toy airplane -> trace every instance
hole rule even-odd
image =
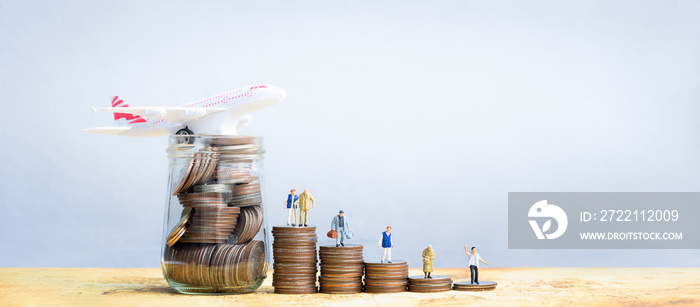
[[[279,103],[286,97],[285,90],[269,85],[258,85],[236,90],[200,100],[178,107],[131,107],[118,96],[113,97],[111,108],[92,108],[96,112],[114,112],[115,127],[100,127],[85,129],[86,132],[136,137],[143,137],[175,134],[179,135],[200,134],[225,135],[234,135],[248,124],[253,118],[247,113]]]

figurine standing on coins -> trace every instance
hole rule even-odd
[[[422,255],[423,266],[424,278],[428,278],[428,279],[432,278],[431,274],[433,271],[433,262],[435,258],[435,253],[432,247],[433,246],[429,244],[427,248],[423,250]]]
[[[296,216],[296,210],[299,196],[297,195],[296,194],[296,190],[292,189],[289,194],[286,203],[285,208],[286,208],[288,212],[287,221],[287,226],[295,226]]]
[[[468,246],[469,245],[465,244],[465,254],[468,256],[469,260],[469,264],[471,276],[471,284],[477,283],[475,284],[479,285],[478,279],[478,275],[479,261],[480,261],[485,264],[488,265],[488,263],[484,261],[476,251],[476,247],[472,247],[471,250],[471,255],[468,251]]]
[[[387,226],[386,231],[382,232],[382,236],[379,241],[378,246],[379,247],[383,248],[382,256],[381,258],[381,262],[384,262],[385,257],[388,255],[388,263],[392,263],[391,256],[391,248],[393,248],[394,247],[393,242],[391,235],[392,226]]]
[[[336,247],[344,246],[344,242],[346,235],[346,231],[352,231],[349,227],[348,219],[344,215],[344,211],[340,210],[338,215],[333,218],[331,225],[331,229],[338,231],[338,236],[336,239]]]
[[[299,204],[300,215],[299,216],[299,226],[302,227],[302,215],[303,217],[303,226],[307,226],[308,218],[308,214],[310,207],[310,203],[315,208],[315,201],[313,197],[309,192],[306,187],[303,192],[299,195],[299,199],[297,201]]]

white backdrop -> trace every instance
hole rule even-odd
[[[322,239],[335,212],[344,208],[367,259],[380,257],[375,244],[386,225],[394,226],[394,259],[408,259],[413,267],[420,265],[420,251],[431,242],[437,251],[436,267],[466,267],[463,244],[476,245],[482,256],[494,266],[699,266],[699,250],[507,250],[507,191],[698,191],[699,184],[700,38],[700,2],[691,1],[445,1],[423,3],[360,1],[275,2],[191,1],[0,1],[0,97],[4,146],[0,154],[0,266],[158,267],[167,175],[166,138],[124,138],[81,133],[82,128],[113,125],[109,114],[92,114],[90,106],[107,106],[112,95],[120,95],[133,106],[163,105],[174,106],[252,84],[269,83],[287,90],[286,101],[256,113],[245,134],[264,136],[267,210],[269,225],[282,224],[287,216],[281,206],[289,189],[308,187],[319,202],[310,215]]]

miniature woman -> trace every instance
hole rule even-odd
[[[432,247],[433,246],[429,244],[427,248],[423,250],[422,255],[424,278],[432,279],[431,274],[433,271],[433,262],[435,258],[435,253]]]

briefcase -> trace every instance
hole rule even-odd
[[[328,237],[334,239],[338,238],[338,232],[335,230],[331,229],[327,234]]]

